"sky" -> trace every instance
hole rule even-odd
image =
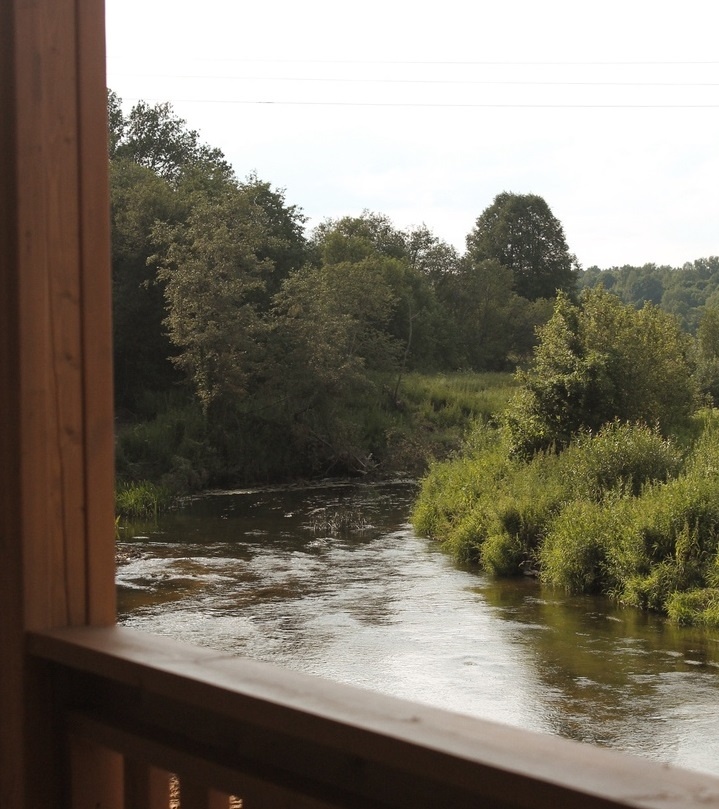
[[[242,2],[231,0],[106,0],[108,83],[129,109],[137,100],[171,103],[176,113],[210,145],[221,149],[241,179],[252,173],[284,191],[288,203],[301,207],[311,227],[328,218],[359,214],[366,209],[389,216],[399,229],[425,224],[436,236],[464,251],[465,238],[484,209],[503,191],[542,195],[564,227],[568,245],[584,268],[656,263],[674,266],[719,253],[719,50],[716,45],[715,0],[608,0],[592,4],[575,0],[433,0],[365,0],[361,3],[322,0]]]

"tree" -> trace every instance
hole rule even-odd
[[[166,102],[150,105],[143,100],[135,104],[127,115],[123,114],[121,99],[112,91],[108,91],[109,142],[110,159],[127,158],[151,170],[165,179],[175,179],[189,166],[200,164],[213,169],[224,177],[232,177],[232,171],[221,150],[202,143],[198,132],[187,127],[186,121],[175,114],[171,104]]]
[[[165,303],[161,286],[157,283],[155,267],[147,262],[157,249],[153,241],[153,232],[158,222],[176,222],[179,216],[177,195],[168,182],[147,168],[127,159],[115,158],[110,165],[113,305],[113,338],[116,407],[124,411],[135,412],[147,393],[166,389],[177,381],[178,375],[168,359],[175,352],[164,331]]]
[[[315,264],[326,267],[357,264],[369,260],[383,268],[384,280],[391,288],[395,303],[386,327],[387,334],[400,343],[405,343],[406,367],[417,368],[435,367],[440,353],[442,320],[428,270],[434,261],[446,263],[448,250],[426,230],[405,232],[397,229],[387,216],[366,211],[360,216],[325,221],[313,232],[312,243]]]
[[[505,192],[498,195],[492,204],[479,217],[474,228],[467,238],[468,255],[476,262],[493,258],[513,272],[514,288],[518,295],[533,301],[539,298],[553,298],[559,290],[573,296],[576,288],[578,267],[575,256],[569,253],[562,225],[554,216],[543,198],[534,194],[521,195]]]
[[[583,293],[580,306],[574,305],[564,293],[558,296],[552,318],[540,331],[540,338],[530,370],[520,374],[522,389],[509,408],[506,422],[514,452],[524,456],[553,447],[562,448],[582,429],[596,430],[614,420],[658,426],[664,433],[685,423],[696,401],[696,392],[692,377],[691,340],[681,329],[676,318],[649,304],[637,311],[600,287]]]
[[[459,268],[459,257],[455,248],[435,236],[425,225],[417,227],[405,232],[406,251],[410,264],[414,268],[429,281],[430,285],[435,288],[446,278],[457,272]]]
[[[159,280],[163,283],[167,309],[165,323],[170,339],[179,351],[173,360],[191,381],[205,408],[222,399],[240,400],[248,396],[255,384],[255,378],[261,371],[264,351],[263,324],[255,304],[256,295],[264,289],[263,277],[270,270],[270,260],[259,256],[267,235],[267,225],[263,210],[236,186],[228,186],[222,194],[197,199],[187,218],[181,224],[157,226],[155,237],[158,245]]]
[[[257,247],[258,258],[264,261],[267,272],[264,278],[265,293],[261,302],[263,308],[269,309],[271,297],[278,292],[283,282],[291,273],[304,265],[309,257],[309,250],[304,231],[306,219],[299,206],[287,204],[284,189],[274,189],[269,182],[262,181],[253,173],[238,185],[251,204],[263,212],[263,228],[265,236],[262,244]]]
[[[126,115],[122,109],[122,102],[114,92],[108,90],[108,97],[113,293],[114,351],[116,405],[134,413],[147,398],[146,394],[165,390],[177,383],[178,375],[168,359],[177,352],[168,339],[163,323],[166,313],[163,285],[150,258],[157,251],[154,236],[160,226],[173,229],[185,221],[194,207],[214,194],[220,199],[227,188],[236,186],[236,181],[221,152],[201,143],[197,132],[188,128],[185,121],[174,114],[169,104],[150,105],[141,101]]]
[[[719,307],[716,303],[705,308],[698,326],[697,337],[697,381],[702,393],[710,398],[711,402],[715,407],[719,401]]]
[[[317,266],[309,265],[288,277],[274,301],[270,350],[272,371],[261,394],[265,416],[285,425],[298,452],[310,460],[314,469],[365,472],[371,462],[366,453],[369,442],[367,416],[379,408],[383,400],[383,388],[396,370],[401,346],[387,330],[396,302],[388,277],[392,270],[386,266],[398,260],[375,255],[359,261]]]
[[[357,261],[377,253],[390,258],[405,258],[407,252],[405,234],[395,228],[389,217],[366,210],[358,217],[347,216],[336,220],[328,219],[318,225],[314,232],[312,242],[318,259],[327,264],[336,264],[343,261]]]

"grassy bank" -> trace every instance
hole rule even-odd
[[[426,477],[412,517],[416,529],[443,542],[459,559],[475,562],[491,573],[502,576],[533,572],[545,583],[573,592],[600,592],[625,604],[658,611],[677,622],[719,626],[719,414],[705,410],[694,418],[693,429],[680,443],[645,426],[611,423],[597,433],[582,433],[562,453],[540,453],[527,462],[512,456],[504,432],[490,427],[478,426],[460,458],[435,464]]]
[[[324,421],[279,420],[266,411],[254,412],[250,409],[205,413],[194,399],[179,394],[156,401],[142,420],[126,419],[117,432],[118,509],[133,511],[148,509],[170,497],[215,486],[256,485],[330,476],[365,475],[380,477],[424,474],[430,461],[445,458],[460,447],[471,426],[477,421],[485,423],[504,408],[516,384],[511,374],[464,373],[429,375],[411,373],[397,379],[381,379],[365,396],[345,405],[328,403]]]

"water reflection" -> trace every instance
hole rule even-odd
[[[199,499],[154,526],[135,526],[121,541],[118,577],[121,620],[128,625],[288,666],[299,670],[511,724],[635,752],[719,774],[719,634],[667,626],[662,620],[596,598],[566,597],[527,579],[497,583],[455,566],[434,544],[415,536],[405,522],[415,490],[407,484],[218,495]]]
[[[543,685],[544,716],[555,733],[570,738],[648,755],[660,759],[717,772],[719,757],[719,639],[717,633],[673,627],[658,617],[622,608],[606,600],[593,597],[568,597],[559,593],[517,583],[499,585],[488,582],[476,589],[503,619],[528,627],[521,640],[522,652],[527,655]]]

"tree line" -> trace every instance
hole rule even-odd
[[[579,275],[579,290],[600,286],[614,294],[625,303],[640,309],[647,302],[676,316],[684,329],[695,335],[705,311],[719,307],[719,257],[712,256],[685,263],[681,268],[650,263],[642,266],[625,265],[602,270],[594,265]]]
[[[118,453],[120,474],[156,476],[161,467],[182,471],[180,485],[200,486],[217,477],[246,482],[303,474],[363,472],[390,450],[385,414],[403,409],[403,382],[410,372],[511,371],[529,364],[540,332],[553,315],[557,352],[569,340],[581,294],[598,286],[638,310],[647,302],[677,317],[676,322],[698,337],[688,350],[704,396],[719,396],[719,258],[702,259],[680,269],[653,266],[582,270],[567,244],[563,228],[541,196],[503,192],[478,217],[462,254],[422,225],[402,230],[380,212],[324,220],[308,234],[302,209],[288,202],[284,191],[253,175],[239,180],[220,150],[207,145],[168,105],[140,102],[124,113],[120,98],[108,92],[116,410],[123,429]],[[169,414],[175,414],[155,443],[125,428]],[[572,371],[576,385],[607,375],[588,355]],[[531,413],[517,416],[517,441],[530,448],[543,442],[526,427],[537,422]],[[532,400],[553,395],[540,376],[530,387]],[[581,393],[585,412],[593,407],[590,388]],[[152,469],[152,453],[168,455]],[[570,429],[553,415],[553,430]],[[616,328],[626,328],[621,315],[616,313]],[[634,385],[628,378],[614,385]]]
[[[503,193],[478,218],[463,255],[423,226],[400,230],[384,214],[365,211],[359,216],[328,219],[307,234],[302,209],[288,202],[283,191],[254,175],[238,180],[221,151],[206,145],[168,105],[139,102],[126,114],[117,95],[108,93],[111,198],[116,410],[122,424],[151,419],[183,397],[197,402],[205,422],[205,462],[233,474],[233,459],[273,455],[275,471],[256,471],[259,477],[294,471],[362,472],[369,458],[385,451],[386,437],[373,412],[402,407],[402,380],[409,371],[508,370],[533,350],[536,327],[548,319],[558,289],[574,296],[579,267],[568,249],[563,228],[541,196]],[[143,450],[128,439],[118,455],[131,466]],[[253,477],[244,461],[234,471],[240,477]],[[188,424],[176,425],[177,442],[184,440]]]

